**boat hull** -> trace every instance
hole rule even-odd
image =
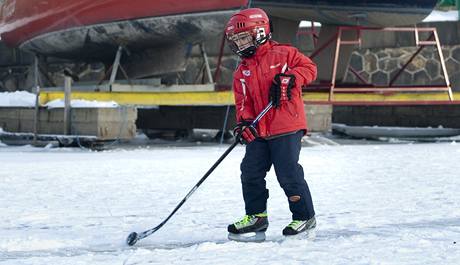
[[[248,0],[224,0],[220,1],[204,0],[185,1],[175,0],[152,1],[148,0],[102,0],[98,1],[88,0],[58,0],[36,1],[31,5],[29,0],[5,0],[1,6],[0,29],[1,39],[8,45],[36,54],[69,59],[73,61],[101,61],[107,64],[111,63],[119,46],[123,46],[130,56],[122,59],[131,77],[143,77],[183,71],[192,46],[200,42],[219,39],[230,16],[244,6],[248,4]],[[408,3],[391,0],[384,1],[370,0],[358,0],[354,1],[334,0],[313,1],[309,0],[287,0],[282,2],[273,0],[251,1],[252,6],[263,8],[273,17],[276,32],[296,32],[299,20],[314,20],[329,25],[345,25],[356,24],[370,26],[412,25],[420,21],[431,12],[437,0],[404,1]],[[289,36],[276,39],[282,42],[290,39],[292,34],[284,34]]]
[[[150,0],[134,0],[130,1],[122,0],[103,0],[99,1],[85,0],[58,0],[36,1],[32,4],[27,0],[5,0],[1,6],[0,21],[0,33],[3,41],[12,46],[17,46],[22,43],[43,34],[76,28],[100,24],[144,18],[159,17],[163,16],[209,12],[224,10],[235,10],[247,4],[247,0],[226,0],[222,1],[202,0],[187,1],[173,0],[152,1]]]
[[[179,53],[186,53],[190,46],[208,38],[216,37],[222,34],[223,26],[231,15],[236,11],[228,10],[226,11],[218,11],[188,14],[164,16],[121,21],[71,28],[40,35],[25,41],[18,45],[21,49],[46,55],[66,58],[95,59],[113,58],[119,45],[123,46],[129,51],[135,53],[148,49],[159,50],[176,46],[180,46]]]
[[[270,15],[286,19],[299,21],[302,20],[309,20],[331,25],[355,25],[381,27],[404,25],[413,25],[421,21],[431,13],[438,1],[434,0],[401,1],[399,0],[356,0],[352,1],[340,0],[287,0],[283,1],[275,0],[254,0],[253,5],[264,9]]]
[[[103,0],[99,1],[85,0],[59,0],[37,1],[31,5],[29,0],[5,0],[1,6],[0,13],[0,32],[2,40],[9,46],[16,47],[41,35],[55,33],[59,36],[63,30],[69,32],[73,29],[91,28],[96,25],[100,29],[102,24],[106,24],[110,27],[117,23],[122,27],[130,21],[137,21],[144,18],[166,17],[174,15],[200,14],[195,19],[206,19],[200,15],[207,12],[231,10],[236,10],[248,4],[248,0],[227,0],[223,1],[201,0],[188,1],[172,0],[155,1],[147,0]],[[436,0],[401,1],[391,0],[358,0],[354,1],[332,0],[313,1],[309,0],[287,0],[281,2],[277,0],[255,0],[250,3],[254,6],[263,8],[272,16],[294,21],[309,20],[320,22],[325,24],[342,25],[358,24],[365,26],[379,26],[412,25],[420,21],[432,11],[437,2]],[[137,26],[132,24],[135,30],[143,30],[148,34],[153,34],[159,25],[143,24],[141,20]],[[228,19],[228,15],[221,19],[217,28],[214,23],[210,29],[222,30],[225,24],[220,22]],[[194,33],[184,30],[178,32],[175,28],[172,33],[178,33],[182,36]],[[136,39],[127,41],[136,43]],[[187,29],[188,24],[185,24],[183,29]],[[163,23],[170,22],[163,19]],[[102,33],[109,32],[109,28]],[[76,34],[80,34],[78,30],[75,30]]]

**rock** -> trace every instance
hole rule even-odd
[[[406,71],[402,72],[396,80],[395,79],[394,85],[407,85],[412,83],[413,79],[412,74]],[[393,78],[399,70],[396,70],[392,72],[390,76]]]
[[[425,70],[420,70],[414,74],[414,84],[424,85],[428,85],[431,84],[431,80],[429,76]]]
[[[460,62],[460,46],[457,46],[459,47],[455,47],[451,52],[451,55],[453,59],[454,59],[458,62]]]
[[[453,59],[451,58],[449,58],[446,62],[446,66],[448,74],[451,76],[456,74],[460,69],[460,64]]]
[[[431,80],[432,80],[439,76],[440,72],[440,64],[437,60],[431,59],[427,61],[425,65],[425,68]]]
[[[426,64],[426,60],[423,56],[417,55],[407,67],[406,69],[411,72],[416,72],[420,70],[420,69],[424,69]]]
[[[373,53],[368,52],[365,56],[364,54],[364,70],[370,73],[377,71],[377,56]]]
[[[389,81],[388,80],[388,73],[381,71],[377,71],[376,73],[372,74],[372,79],[371,79],[373,84],[380,85],[387,85]]]
[[[350,60],[350,65],[358,72],[362,71],[363,69],[363,59],[362,55],[361,55],[357,53],[353,53]]]

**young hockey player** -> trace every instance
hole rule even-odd
[[[316,225],[315,214],[310,192],[304,177],[303,168],[298,162],[301,146],[301,139],[305,134],[307,129],[301,88],[316,79],[316,66],[310,59],[299,52],[296,48],[272,41],[269,18],[263,10],[258,8],[251,8],[240,11],[231,17],[226,28],[226,37],[230,47],[242,59],[233,77],[233,85],[237,118],[237,125],[234,131],[235,135],[241,134],[240,142],[246,145],[246,152],[241,164],[241,181],[246,214],[243,219],[228,226],[229,239],[241,241],[263,241],[268,226],[267,201],[269,195],[266,185],[265,176],[273,164],[278,181],[288,199],[289,208],[292,213],[292,221],[283,229],[282,235],[289,236],[312,231]],[[255,128],[250,124],[271,100],[274,107],[263,117]]]

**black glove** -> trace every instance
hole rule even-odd
[[[257,130],[251,125],[253,121],[249,120],[244,120],[240,122],[239,122],[233,131],[234,135],[238,141],[242,144],[246,145],[255,140],[258,136]]]
[[[295,84],[295,76],[293,75],[289,75],[281,73],[275,76],[272,84],[270,88],[270,91],[269,96],[270,94],[269,100],[272,101],[274,107],[276,108],[280,106],[283,101],[287,101],[291,99],[292,96],[291,91]]]

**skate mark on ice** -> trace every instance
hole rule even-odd
[[[460,218],[452,218],[448,219],[440,219],[427,221],[384,224],[379,226],[372,226],[360,228],[350,229],[341,229],[317,230],[316,240],[324,240],[340,238],[349,238],[354,236],[358,236],[373,235],[386,238],[398,236],[398,232],[409,231],[413,230],[415,234],[416,233],[420,233],[420,229],[437,230],[435,229],[450,230],[455,230],[460,228]]]
[[[71,257],[86,256],[89,254],[97,254],[117,256],[128,253],[134,253],[138,250],[147,250],[151,251],[160,250],[169,250],[182,249],[194,247],[198,247],[203,244],[214,244],[218,245],[229,244],[260,244],[275,243],[280,244],[286,241],[293,240],[301,240],[299,239],[286,239],[281,236],[280,237],[270,238],[262,242],[242,242],[230,241],[226,239],[210,241],[211,240],[203,240],[190,242],[178,243],[154,244],[141,244],[132,247],[128,246],[100,245],[90,247],[62,248],[50,250],[19,251],[0,251],[0,262],[10,260],[41,257]]]

